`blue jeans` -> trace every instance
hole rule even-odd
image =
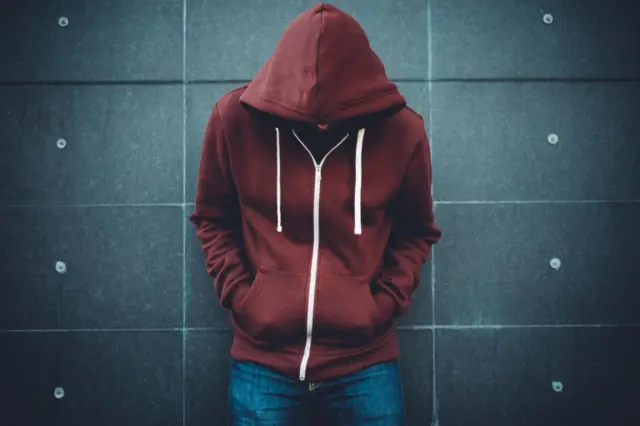
[[[378,364],[341,378],[317,383],[301,382],[254,363],[233,360],[231,368],[228,405],[229,426],[402,426],[406,425],[401,378],[397,360]]]

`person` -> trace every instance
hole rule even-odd
[[[420,281],[419,272],[442,233],[434,223],[430,150],[423,118],[409,107],[395,84],[389,81],[383,63],[371,48],[366,33],[354,18],[330,4],[319,3],[295,18],[286,29],[272,55],[250,83],[223,95],[215,104],[206,127],[199,170],[195,210],[190,216],[202,245],[208,273],[214,277],[214,288],[222,306],[229,309],[233,335],[228,410],[229,425],[307,425],[310,416],[329,426],[404,426],[406,419],[398,361],[399,353],[394,320],[405,312]]]

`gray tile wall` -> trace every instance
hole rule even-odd
[[[538,426],[595,425],[638,426],[640,366],[640,114],[639,6],[632,0],[486,0],[337,0],[335,4],[354,14],[369,33],[371,41],[412,106],[425,116],[432,143],[436,216],[445,236],[422,273],[422,282],[399,333],[410,426]],[[217,304],[194,231],[186,219],[192,208],[204,123],[218,96],[252,77],[273,49],[286,24],[314,0],[4,0],[0,10],[0,425],[223,425],[230,336],[227,315]]]

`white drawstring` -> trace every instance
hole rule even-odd
[[[362,175],[362,152],[365,129],[363,128],[358,131],[356,148],[355,167],[355,179],[354,202],[354,216],[355,220],[354,233],[356,235],[362,235],[361,210]]]
[[[281,188],[281,165],[280,142],[280,133],[279,128],[276,127],[277,145],[277,232],[282,232],[282,223]]]
[[[362,154],[365,129],[363,128],[358,131],[357,137],[355,163],[355,178],[354,201],[354,235],[362,235],[361,205],[362,187]],[[280,130],[276,126],[277,159],[277,232],[282,232],[282,206],[281,183],[281,163],[280,140]],[[294,134],[303,147],[312,155],[311,153],[298,137],[294,130]],[[334,149],[344,141],[349,136],[347,135]]]

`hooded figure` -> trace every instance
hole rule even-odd
[[[236,363],[250,361],[294,382],[311,384],[340,379],[372,366],[399,358],[394,319],[404,313],[420,280],[419,273],[441,233],[434,224],[430,151],[423,118],[407,106],[404,98],[388,78],[381,61],[371,48],[363,28],[349,15],[329,4],[320,3],[297,17],[289,24],[271,57],[250,83],[226,94],[215,104],[206,128],[199,173],[195,211],[191,216],[205,255],[207,272],[214,277],[215,291],[223,307],[229,308],[233,330],[232,358]]]

